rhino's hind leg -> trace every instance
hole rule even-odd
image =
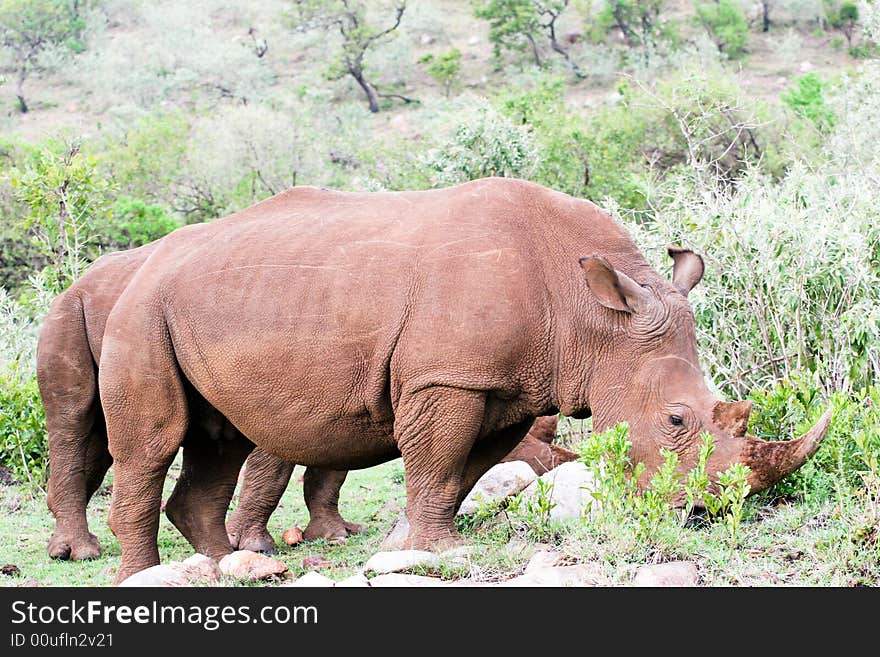
[[[112,461],[108,450],[106,433],[101,419],[96,419],[90,430],[55,430],[50,441],[50,476],[48,484],[47,504],[56,520],[56,525],[48,544],[49,557],[65,560],[82,560],[100,557],[101,549],[97,537],[89,531],[86,514],[87,504],[100,485]]]
[[[363,533],[366,529],[361,525],[347,521],[339,514],[338,503],[340,491],[348,473],[347,471],[330,470],[308,467],[303,476],[303,491],[304,499],[310,515],[310,521],[303,533],[304,540],[314,540],[322,538],[330,540],[345,539],[349,534]]]
[[[113,583],[118,583],[135,573],[160,563],[157,540],[162,489],[166,473],[185,437],[189,421],[187,400],[179,374],[166,343],[159,336],[149,337],[130,346],[123,340],[105,341],[100,370],[100,390],[107,428],[109,449],[114,460],[114,480],[109,525],[121,545],[122,559]]]
[[[437,386],[420,390],[413,395],[401,399],[395,423],[395,437],[404,462],[407,495],[406,512],[411,527],[403,548],[411,549],[443,550],[453,546],[462,540],[454,527],[454,517],[467,461],[481,428],[485,405],[485,394],[480,392]]]
[[[190,431],[184,444],[182,472],[166,505],[166,515],[196,551],[218,560],[233,550],[226,532],[225,516],[234,491],[239,472],[245,459],[253,448],[253,444],[241,435],[231,439],[214,438]]]
[[[238,503],[226,526],[229,541],[234,548],[258,552],[275,553],[275,543],[267,527],[270,516],[276,509],[286,489],[295,465],[255,448],[246,461],[243,483]]]

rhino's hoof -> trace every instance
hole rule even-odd
[[[81,560],[94,559],[100,557],[101,551],[100,543],[95,535],[89,533],[85,536],[77,537],[72,537],[54,534],[50,540],[48,546],[48,552],[50,557],[56,559],[77,561]]]
[[[262,532],[258,534],[249,535],[245,534],[239,539],[236,550],[248,550],[268,554],[274,554],[276,550],[274,539],[266,532]]]
[[[366,526],[360,524],[354,523],[348,521],[344,521],[344,525],[347,535],[362,534],[367,532]]]

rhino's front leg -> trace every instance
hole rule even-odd
[[[462,539],[454,529],[454,518],[466,464],[482,425],[486,396],[481,392],[437,386],[420,390],[406,398],[401,398],[395,420],[395,437],[404,461],[407,497],[406,512],[411,527],[404,547],[411,549],[440,550],[450,548]]]

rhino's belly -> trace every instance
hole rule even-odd
[[[393,435],[393,422],[377,423],[366,419],[356,422],[341,420],[330,423],[321,423],[310,417],[303,417],[295,420],[289,416],[274,422],[269,417],[237,418],[232,420],[247,437],[263,450],[285,460],[307,466],[341,470],[359,469],[373,466],[400,456]]]

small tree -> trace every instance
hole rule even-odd
[[[426,65],[428,74],[436,81],[443,86],[445,95],[448,99],[452,88],[456,82],[460,73],[461,61],[461,52],[456,47],[447,52],[438,55],[428,54],[420,58],[419,62]]]
[[[17,200],[30,208],[25,224],[34,231],[50,259],[48,282],[54,292],[61,292],[84,271],[89,248],[94,245],[96,223],[106,219],[109,207],[110,184],[100,175],[96,160],[83,154],[78,140],[62,144],[52,145],[41,150],[32,164],[12,172],[12,182]]]
[[[859,12],[858,7],[854,2],[847,0],[843,2],[837,2],[834,0],[824,0],[823,4],[828,22],[832,27],[842,32],[847,40],[848,48],[852,49],[852,42],[856,26],[859,20]]]
[[[294,28],[301,32],[318,29],[328,32],[338,31],[342,38],[342,46],[328,73],[331,79],[339,79],[349,74],[362,89],[368,101],[369,110],[374,113],[379,111],[379,93],[374,85],[367,78],[363,62],[367,52],[387,39],[399,26],[407,6],[406,0],[395,0],[385,7],[391,13],[390,26],[383,28],[369,24],[367,13],[367,3],[363,0],[294,0]]]
[[[60,46],[77,37],[82,31],[84,23],[78,14],[78,9],[65,0],[0,0],[0,41],[6,57],[5,70],[14,77],[19,108],[22,113],[29,112],[24,93],[24,85],[29,76],[40,69],[40,57],[47,49]]]
[[[720,0],[716,2],[697,6],[697,20],[704,28],[715,43],[720,53],[724,53],[732,59],[744,54],[748,36],[748,24],[739,7],[730,0]]]
[[[496,58],[500,58],[502,49],[519,50],[525,41],[529,45],[536,65],[542,67],[543,63],[536,38],[543,32],[549,40],[552,49],[563,57],[574,74],[579,78],[584,78],[583,73],[559,41],[556,32],[556,22],[569,5],[571,0],[487,0],[483,2],[478,1],[474,8],[475,17],[490,21],[489,39],[493,44]]]
[[[666,0],[609,0],[599,17],[600,24],[608,27],[615,26],[619,29],[626,44],[632,48],[640,46],[655,45],[660,38],[667,35],[660,20],[660,13],[664,8]]]

